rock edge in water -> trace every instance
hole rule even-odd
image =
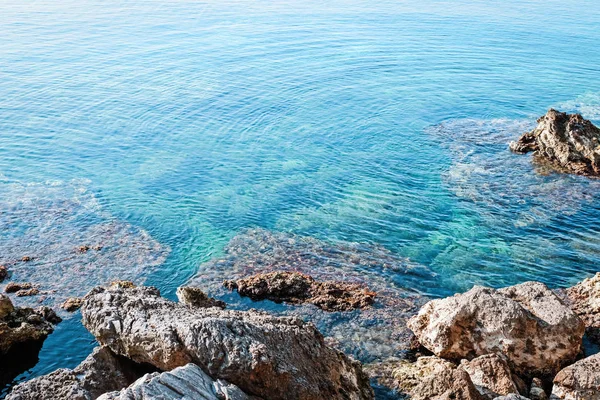
[[[285,302],[295,304],[310,303],[326,311],[350,311],[356,309],[362,309],[372,305],[377,294],[369,290],[362,285],[335,281],[320,282],[308,275],[297,272],[283,271],[276,271],[267,273],[261,273],[243,279],[225,281],[224,286],[231,290],[237,290],[240,295],[248,297],[254,300],[270,300],[278,303]]]
[[[569,114],[550,109],[546,114],[537,120],[538,124],[534,130],[525,133],[516,141],[510,143],[509,147],[513,152],[522,154],[533,152],[537,157],[549,162],[560,170],[580,175],[591,176],[600,176],[600,129],[579,114]]]

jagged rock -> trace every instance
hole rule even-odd
[[[529,392],[529,398],[532,400],[548,400],[548,396],[544,390],[542,381],[538,378],[533,378]]]
[[[565,368],[558,373],[554,379],[552,392],[550,400],[600,400],[600,353],[581,360]]]
[[[393,371],[393,376],[399,391],[410,396],[412,400],[444,400],[448,399],[467,400],[481,400],[485,399],[477,390],[471,380],[468,373],[462,368],[458,368],[452,363],[437,357],[421,357],[415,363],[405,362],[400,363],[397,368]]]
[[[83,303],[83,299],[82,298],[70,297],[61,305],[61,308],[69,312],[73,312],[79,309]]]
[[[466,360],[462,360],[460,365],[469,375],[473,383],[479,392],[487,398],[493,399],[499,396],[506,395],[513,393],[519,393],[518,387],[513,380],[511,372],[509,367],[505,360],[496,354],[491,354],[478,357],[470,361]]]
[[[530,400],[529,398],[522,396],[518,394],[513,393],[505,396],[496,397],[496,398],[492,400]]]
[[[546,114],[539,118],[537,127],[533,130],[522,135],[518,141],[510,143],[510,149],[517,153],[535,152],[536,156],[548,161],[562,170],[577,174],[595,176],[600,175],[600,130],[589,121],[578,114],[567,114],[551,109]]]
[[[218,307],[222,309],[226,308],[226,303],[222,301],[213,298],[206,295],[200,288],[187,286],[183,286],[178,288],[176,292],[177,297],[180,303],[190,306],[202,308],[207,307]]]
[[[14,345],[22,343],[43,341],[54,329],[53,324],[60,322],[60,318],[48,307],[41,307],[35,310],[30,308],[15,308],[10,300],[7,296],[0,297],[0,355],[9,351]]]
[[[81,311],[83,323],[101,344],[108,346],[117,353],[141,363],[149,363],[165,371],[194,362],[215,379],[223,379],[240,387],[245,393],[272,399],[371,399],[374,395],[360,364],[326,345],[322,336],[313,325],[294,317],[279,318],[263,313],[222,310],[214,307],[197,309],[163,299],[157,289],[149,287],[127,289],[113,287],[109,289],[95,288],[86,297]]]
[[[591,338],[600,344],[600,272],[593,277],[586,279],[574,286],[565,290],[569,305],[579,316],[584,322],[586,326],[586,334]]]
[[[477,286],[466,293],[428,302],[418,314],[409,320],[408,324],[422,344],[438,356],[458,360],[464,358],[469,360],[481,355],[496,353],[504,355],[513,371],[524,376],[538,375],[551,376],[566,364],[573,361],[580,351],[584,329],[583,323],[575,313],[562,303],[558,297],[543,284],[535,282],[527,282],[522,284],[498,290]]]
[[[326,311],[347,311],[365,308],[373,304],[376,294],[361,285],[334,281],[319,282],[308,275],[296,272],[276,271],[277,272],[264,273],[233,281],[225,281],[224,285],[231,290],[237,289],[240,295],[249,297],[254,300],[262,300],[266,299],[280,303],[285,302],[294,304],[311,303]]]
[[[223,381],[215,381],[206,374],[197,366],[191,363],[168,372],[148,374],[139,379],[129,387],[118,392],[107,393],[99,397],[98,400],[148,400],[161,399],[184,400],[188,399],[219,400],[225,399],[238,400],[249,400],[248,396],[236,386]]]
[[[78,366],[74,369],[60,369],[48,374],[17,385],[6,398],[6,400],[50,400],[65,399],[86,400],[95,399],[104,393],[119,390],[126,387],[140,377],[152,370],[146,366],[139,365],[123,357],[116,355],[109,349],[105,347],[99,347]]]

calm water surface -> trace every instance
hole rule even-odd
[[[597,272],[600,261],[600,182],[548,172],[532,165],[528,156],[511,155],[506,146],[551,106],[578,112],[600,123],[600,7],[595,0],[507,0],[499,3],[485,0],[311,1],[70,1],[3,1],[0,9],[0,261],[10,263],[15,279],[39,279],[58,291],[47,296],[61,298],[60,288],[86,288],[112,277],[126,277],[156,285],[169,297],[207,261],[222,254],[226,242],[249,227],[314,237],[328,242],[358,242],[382,247],[431,270],[438,279],[409,282],[411,290],[430,296],[445,296],[478,284],[500,286],[535,279],[559,288]],[[44,344],[38,364],[18,377],[17,381],[78,364],[95,344],[75,315],[63,322]],[[77,260],[72,254],[77,245],[105,243],[104,253]],[[37,257],[29,266],[14,261],[27,254]]]

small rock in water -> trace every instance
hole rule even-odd
[[[510,149],[517,153],[523,153],[533,152],[537,157],[550,163],[560,170],[580,175],[595,176],[600,176],[600,129],[578,114],[567,114],[551,109],[546,114],[539,118],[537,127],[533,130],[522,135],[518,141],[510,143]]]
[[[34,287],[30,287],[32,288],[19,290],[15,293],[16,296],[21,297],[25,297],[32,296],[36,295],[40,293],[38,288]]]
[[[309,275],[296,272],[280,271],[253,275],[253,276],[233,281],[225,281],[224,286],[231,290],[237,289],[240,295],[249,297],[253,300],[262,300],[266,299],[280,303],[285,302],[294,304],[307,303],[313,304],[326,311],[347,311],[365,308],[373,304],[376,294],[361,285],[335,281],[318,282]]]
[[[195,287],[184,286],[177,289],[176,294],[180,303],[194,307],[202,308],[209,307],[217,307],[222,309],[226,309],[226,303],[208,296],[199,288]]]
[[[86,245],[82,245],[84,246],[80,246],[77,248],[77,252],[82,253],[86,253],[89,249],[90,251],[90,247]]]
[[[83,299],[79,298],[71,297],[66,300],[61,306],[61,308],[69,312],[73,312],[79,309],[83,303]]]
[[[29,262],[33,260],[33,258],[29,256],[23,256],[21,259],[21,261],[25,262]]]
[[[33,289],[33,285],[30,283],[24,283],[10,282],[5,288],[5,292],[8,293],[15,293],[21,291],[25,291]]]
[[[6,266],[2,265],[0,265],[0,282],[3,282],[8,276],[8,269]]]

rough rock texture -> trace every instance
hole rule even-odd
[[[548,396],[544,390],[543,387],[543,382],[538,378],[534,378],[532,381],[529,392],[529,398],[532,400],[548,400]]]
[[[566,364],[573,361],[580,351],[584,329],[583,323],[575,313],[562,303],[558,297],[543,284],[535,282],[527,282],[522,284],[498,290],[477,286],[465,293],[427,303],[418,314],[408,321],[408,325],[415,333],[421,343],[438,356],[451,359],[472,359],[478,356],[493,353],[504,354],[513,371],[524,376],[539,375],[552,375]]]
[[[373,392],[360,364],[347,358],[344,354],[326,346],[322,336],[313,325],[296,318],[279,318],[256,312],[227,311],[216,308],[193,308],[161,298],[157,289],[149,287],[128,288],[95,288],[86,297],[81,311],[84,324],[100,343],[137,362],[151,364],[162,370],[168,370],[194,362],[215,379],[224,379],[240,387],[245,393],[272,399],[372,399]]]
[[[522,135],[518,141],[510,143],[510,149],[515,152],[520,153],[534,152],[539,157],[552,163],[561,169],[575,174],[595,176],[600,175],[600,130],[589,121],[578,114],[567,114],[551,109],[546,114],[539,118],[537,127],[533,130]]]
[[[48,307],[41,307],[35,310],[30,308],[15,308],[10,300],[7,296],[2,295],[0,298],[0,355],[9,351],[14,345],[29,342],[39,342],[45,340],[48,335],[54,331],[53,323],[54,325],[62,320]]]
[[[531,400],[528,398],[515,393],[504,396],[496,397],[496,398],[492,400]]]
[[[593,277],[586,279],[574,286],[565,290],[567,297],[567,301],[569,305],[579,316],[584,322],[586,326],[586,332],[590,338],[600,343],[600,272]]]
[[[471,380],[468,373],[461,368],[458,368],[452,363],[437,357],[421,357],[415,363],[403,362],[393,372],[393,376],[396,381],[399,391],[410,396],[414,400],[440,400],[444,399],[471,400],[483,400],[484,398],[477,390]]]
[[[83,303],[83,299],[82,298],[70,297],[61,305],[61,308],[69,312],[73,312],[79,309]]]
[[[509,367],[505,360],[496,354],[490,354],[478,357],[470,361],[462,360],[461,366],[469,375],[474,385],[481,394],[490,399],[503,395],[507,395],[513,393],[520,393],[514,381]]]
[[[556,400],[560,399],[567,400],[600,400],[600,353],[581,360],[560,371],[554,379],[554,385],[552,391],[551,399]]]
[[[6,266],[2,265],[0,265],[0,282],[3,282],[8,276],[8,269]]]
[[[222,309],[226,308],[226,303],[208,296],[200,288],[187,286],[183,286],[178,288],[176,292],[177,297],[180,303],[190,306],[195,307],[203,308],[208,307],[217,307]]]
[[[6,293],[15,293],[22,290],[28,290],[33,288],[33,285],[30,283],[24,283],[10,282],[10,283],[6,285],[5,290]]]
[[[250,277],[231,281],[225,281],[224,285],[231,290],[237,289],[240,295],[249,297],[254,300],[261,300],[268,299],[279,303],[286,302],[295,304],[304,303],[311,303],[326,311],[347,311],[365,308],[373,304],[376,294],[361,285],[334,281],[319,282],[308,275],[296,272],[277,271],[268,273],[254,275]]]
[[[248,396],[237,387],[224,381],[215,381],[207,375],[197,366],[191,363],[168,372],[148,374],[139,379],[129,387],[118,392],[107,393],[99,397],[98,400],[153,400],[157,399],[184,400],[200,399],[205,400],[249,400]]]
[[[139,365],[123,357],[116,355],[109,349],[105,347],[99,347],[78,366],[74,369],[59,369],[47,375],[39,377],[15,386],[5,400],[48,400],[67,399],[84,400],[95,399],[104,393],[119,390],[128,386],[139,377],[152,370],[145,366]]]

